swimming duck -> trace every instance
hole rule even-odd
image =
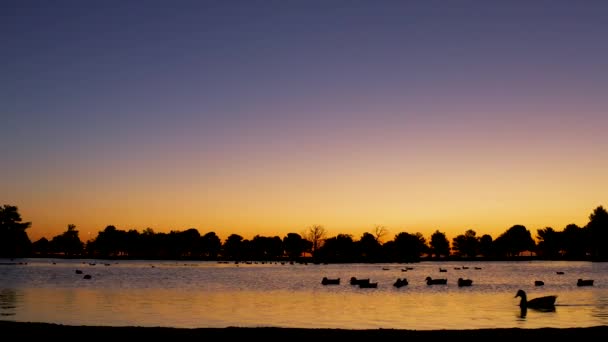
[[[447,278],[444,278],[434,279],[429,276],[425,278],[427,285],[435,285],[440,284],[438,285],[443,285],[447,284]]]
[[[350,282],[351,285],[358,285],[362,283],[369,283],[370,281],[370,279],[368,278],[360,279],[362,278],[351,277]]]
[[[577,286],[593,286],[594,280],[590,279],[578,279],[577,282]]]
[[[472,286],[472,282],[474,282],[470,279],[468,279],[458,278],[458,283],[457,283],[459,287],[468,286]]]
[[[399,278],[393,283],[393,287],[394,286],[398,288],[405,286],[409,284],[408,280],[405,278]]]
[[[550,295],[531,299],[527,300],[527,295],[525,291],[520,289],[516,293],[515,297],[521,297],[520,303],[520,307],[525,308],[537,309],[542,310],[554,310],[555,303],[557,296],[555,295]]]
[[[339,285],[340,283],[340,278],[333,278],[323,277],[322,282],[320,282],[324,285]]]

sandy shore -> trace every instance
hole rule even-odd
[[[338,329],[320,329],[274,328],[269,327],[251,328],[232,327],[224,328],[198,328],[194,329],[155,327],[114,327],[92,326],[71,326],[41,323],[28,323],[5,321],[0,321],[0,329],[4,336],[14,336],[25,340],[29,338],[51,340],[76,340],[91,339],[95,340],[112,339],[124,340],[129,339],[146,339],[178,341],[184,339],[216,340],[221,339],[248,339],[271,341],[295,338],[311,339],[310,341],[356,339],[388,339],[405,338],[417,340],[433,338],[465,338],[466,342],[475,341],[487,341],[494,338],[502,340],[507,339],[522,339],[526,340],[537,339],[582,339],[602,337],[608,336],[608,326],[560,329],[556,328],[524,329],[513,328],[509,329],[442,330],[427,331],[423,330],[377,329],[354,330]]]

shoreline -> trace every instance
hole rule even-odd
[[[216,339],[221,338],[260,339],[275,340],[295,337],[322,340],[328,339],[367,338],[465,338],[469,341],[473,340],[486,341],[493,338],[522,338],[527,339],[568,338],[577,339],[594,338],[600,336],[608,336],[608,326],[599,326],[579,328],[537,328],[533,329],[513,328],[447,330],[416,330],[394,329],[349,329],[254,327],[197,328],[144,327],[136,326],[73,326],[49,323],[27,322],[20,322],[0,320],[0,330],[6,336],[18,336],[22,339],[34,338],[49,340],[59,339],[64,340],[72,338],[80,340],[91,337],[95,339],[152,339],[165,338],[174,339],[189,338]]]

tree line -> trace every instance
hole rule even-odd
[[[415,262],[423,260],[504,260],[524,257],[524,253],[528,253],[527,258],[551,260],[577,260],[608,261],[608,212],[601,206],[596,207],[589,216],[589,221],[583,228],[571,223],[559,231],[549,227],[538,229],[534,240],[529,229],[522,225],[514,225],[494,239],[488,234],[478,236],[474,230],[469,229],[449,241],[444,233],[437,230],[427,239],[420,233],[398,232],[391,241],[383,242],[388,230],[382,226],[376,226],[373,232],[365,232],[357,240],[350,234],[339,234],[329,237],[323,225],[312,225],[300,233],[289,233],[283,237],[255,235],[250,241],[237,234],[231,234],[222,242],[214,231],[201,235],[195,227],[181,231],[155,232],[149,227],[140,232],[136,229],[122,230],[110,224],[89,241],[83,242],[75,225],[68,224],[66,231],[49,239],[43,238],[31,243],[26,230],[31,227],[31,222],[23,222],[16,205],[4,205],[0,210],[0,258],[39,257],[93,258],[106,259],[126,258],[131,259],[169,259],[254,261],[271,260],[309,261],[329,263],[370,262]]]

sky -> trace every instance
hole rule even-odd
[[[559,232],[572,223],[583,227],[596,206],[607,206],[608,184],[608,1],[313,1],[143,1],[58,1],[9,0],[0,2],[0,204],[17,205],[24,221],[33,222],[27,233],[31,240],[59,235],[74,223],[84,242],[111,224],[123,230],[181,231],[195,227],[202,235],[213,231],[223,240],[233,233],[246,238],[301,234],[314,225],[323,225],[328,237],[349,233],[355,240],[383,225],[389,241],[399,232],[420,233],[428,239],[437,230],[450,239],[470,229],[495,238],[514,225],[522,224],[535,236],[537,230],[550,226]]]

